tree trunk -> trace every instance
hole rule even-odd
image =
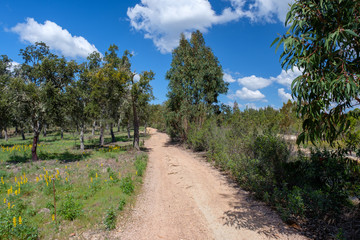
[[[110,123],[110,130],[111,134],[112,142],[116,142],[116,140],[113,130],[113,123]]]
[[[47,133],[47,124],[44,124],[43,135],[43,137],[46,137]]]
[[[96,135],[95,134],[96,121],[94,121],[92,127],[92,136]]]
[[[25,138],[24,129],[21,129],[21,132],[22,140],[27,140]]]
[[[100,123],[100,136],[99,140],[100,146],[103,146],[104,144],[104,127],[102,123]]]
[[[63,140],[64,136],[63,132],[63,128],[61,128],[61,140]]]
[[[8,140],[8,135],[7,128],[4,128],[4,134],[6,143]]]
[[[18,127],[19,126],[15,125],[15,135],[18,135],[19,131],[18,132]]]
[[[128,121],[127,130],[127,138],[130,139],[131,138],[130,131],[130,120]]]
[[[0,139],[2,139],[3,138],[2,131],[1,129],[0,131]]]
[[[133,99],[133,117],[134,133],[133,146],[136,150],[140,151],[139,140],[139,120],[137,114],[136,104],[134,98]]]
[[[83,152],[85,148],[84,143],[84,126],[81,126],[80,131],[80,148]]]
[[[116,131],[120,132],[120,129],[121,119],[120,117],[117,124],[117,128],[118,130]]]
[[[41,131],[41,125],[38,121],[37,123],[33,125],[33,132],[34,134],[33,139],[33,143],[31,151],[32,153],[32,161],[36,161],[38,160],[37,151],[37,145],[39,140],[39,136]]]

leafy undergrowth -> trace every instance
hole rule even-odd
[[[88,149],[83,153],[65,140],[50,142],[42,142],[40,148],[41,152],[45,152],[47,156],[54,154],[53,158],[32,163],[28,161],[14,161],[8,156],[19,150],[8,151],[4,150],[1,156],[7,156],[7,161],[3,161],[0,165],[0,174],[1,178],[0,187],[0,239],[68,239],[72,233],[80,234],[90,229],[95,230],[113,229],[116,224],[117,216],[127,207],[133,204],[135,199],[134,191],[138,189],[142,182],[142,174],[146,167],[147,155],[143,153],[138,154],[132,151],[126,151],[116,146],[99,149]],[[55,188],[55,202],[54,199],[54,186]],[[20,144],[13,144],[14,147]]]

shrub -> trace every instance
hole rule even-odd
[[[113,208],[109,208],[106,213],[105,217],[104,222],[105,225],[107,230],[112,230],[116,228],[116,214]]]
[[[126,203],[126,199],[125,198],[121,198],[119,202],[118,210],[121,211],[123,210]]]
[[[74,200],[73,196],[69,194],[69,195],[66,196],[64,201],[61,204],[59,210],[59,214],[64,217],[64,219],[68,220],[72,220],[71,221],[75,219],[82,214],[82,206],[78,201]]]
[[[137,173],[138,176],[143,176],[143,174],[146,168],[147,164],[147,157],[148,159],[147,155],[143,154],[139,155],[138,156],[137,154],[136,159],[134,163]]]
[[[132,179],[131,176],[127,176],[127,177],[122,178],[120,182],[120,187],[122,191],[126,194],[130,195],[134,190],[134,184]]]

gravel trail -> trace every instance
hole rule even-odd
[[[149,239],[153,240],[160,239],[224,239],[228,240],[235,239],[306,239],[281,221],[277,214],[263,204],[250,199],[248,193],[238,188],[208,163],[193,153],[170,143],[170,139],[166,134],[158,132],[154,129],[149,129],[152,135],[150,139],[146,141],[145,146],[149,151],[149,160],[142,191],[127,223],[113,234],[110,238],[119,239]]]

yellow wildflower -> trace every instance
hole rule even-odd
[[[16,226],[16,217],[13,217],[13,224],[15,228]]]
[[[91,176],[91,184],[93,182],[93,178]]]
[[[4,204],[6,204],[6,198],[4,198]]]
[[[18,193],[17,189],[16,191],[15,189],[15,195],[19,194]]]
[[[36,177],[36,182],[40,181],[39,180],[39,177]]]
[[[9,201],[8,203],[8,209],[12,208],[11,207],[11,203]]]
[[[19,217],[19,225],[23,224],[22,223],[22,219],[20,215]]]
[[[52,214],[52,221],[55,221],[55,216],[56,215]]]
[[[98,173],[96,173],[96,178],[98,178]]]

